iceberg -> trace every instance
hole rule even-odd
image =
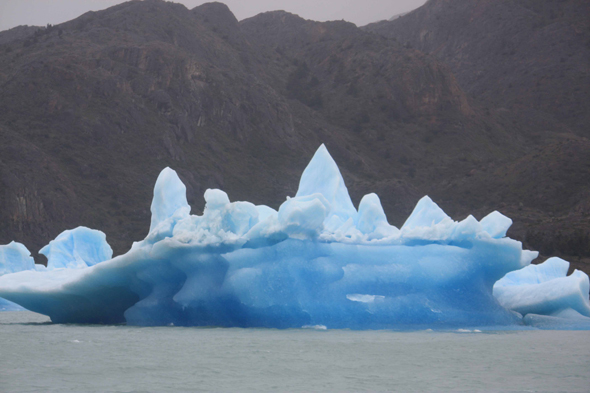
[[[155,183],[150,230],[145,239],[134,243],[128,253],[113,258],[103,233],[85,228],[65,232],[41,250],[52,261],[46,271],[26,270],[0,276],[0,296],[51,318],[54,323],[122,323],[147,326],[162,325],[291,328],[312,327],[364,329],[449,329],[504,326],[519,328],[525,325],[524,317],[498,301],[493,292],[494,284],[508,274],[527,267],[539,253],[522,249],[522,244],[505,236],[512,220],[495,211],[480,221],[471,216],[455,222],[429,197],[422,198],[401,228],[390,225],[376,193],[365,195],[356,210],[351,200],[339,169],[323,144],[315,154],[303,173],[296,195],[288,198],[278,209],[246,202],[232,202],[224,191],[213,189],[205,191],[205,207],[202,215],[191,215],[184,185],[174,170],[165,168]],[[582,310],[564,300],[577,314]],[[556,327],[552,320],[543,322],[547,326]],[[540,308],[533,311],[542,313],[548,310]],[[559,320],[564,316],[549,315]],[[520,287],[522,279],[513,286]]]

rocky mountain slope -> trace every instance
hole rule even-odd
[[[5,44],[12,41],[25,39],[32,36],[36,33],[40,34],[45,28],[43,27],[22,25],[4,31],[0,31],[0,45]]]
[[[590,3],[580,0],[547,1],[511,0],[490,1],[430,0],[422,7],[398,19],[368,25],[362,29],[394,39],[409,48],[415,48],[437,59],[450,68],[465,93],[486,110],[511,117],[533,151],[513,163],[507,163],[487,175],[475,174],[476,181],[505,204],[512,217],[520,216],[515,231],[532,246],[546,254],[553,252],[576,255],[582,263],[590,257],[588,250],[590,220],[588,211],[590,174],[588,170],[590,113],[588,108],[590,76]]]
[[[0,222],[0,244],[14,239],[25,243],[34,253],[66,228],[84,225],[104,231],[117,255],[147,234],[152,187],[160,170],[168,165],[177,170],[188,189],[189,202],[198,213],[203,207],[204,189],[216,187],[226,190],[232,200],[248,200],[277,208],[287,195],[295,194],[300,174],[317,147],[324,142],[340,166],[355,204],[365,193],[378,192],[391,222],[400,226],[420,196],[428,193],[457,220],[472,212],[479,218],[497,208],[517,222],[513,235],[548,255],[559,254],[583,263],[590,252],[565,239],[588,236],[588,204],[579,197],[588,194],[588,141],[568,123],[552,120],[552,128],[539,133],[534,122],[483,101],[462,85],[462,79],[451,72],[452,67],[395,39],[363,30],[345,22],[312,22],[284,12],[270,12],[239,22],[224,4],[209,3],[190,10],[178,4],[152,0],[126,3],[98,12],[91,12],[69,22],[45,29],[32,40],[20,37],[0,44]],[[573,221],[571,230],[561,225]]]
[[[525,116],[547,117],[563,123],[579,134],[588,137],[588,126],[590,119],[588,108],[590,93],[585,87],[590,85],[590,2],[583,0],[475,0],[471,1],[451,0],[430,0],[422,7],[396,20],[369,25],[364,29],[394,38],[405,45],[434,56],[450,67],[462,88],[472,97],[480,100],[491,107],[504,108],[511,111],[531,112]]]

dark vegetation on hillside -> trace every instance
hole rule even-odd
[[[227,190],[231,200],[246,200],[277,208],[287,195],[295,195],[300,175],[316,148],[324,142],[340,166],[355,204],[365,193],[378,192],[391,223],[401,225],[421,195],[428,194],[456,220],[473,213],[477,219],[496,209],[516,221],[510,234],[545,256],[560,255],[587,271],[590,260],[590,147],[587,115],[588,27],[570,15],[584,11],[585,2],[565,1],[555,16],[538,4],[554,2],[439,0],[399,18],[360,29],[347,22],[311,22],[285,12],[270,12],[239,22],[224,4],[211,3],[189,10],[182,5],[160,1],[129,2],[55,26],[24,32],[11,39],[0,33],[0,244],[15,240],[25,243],[34,253],[63,230],[81,225],[103,230],[118,255],[148,232],[152,189],[159,171],[168,165],[177,171],[187,186],[188,199],[196,213],[203,209],[203,191],[213,187]],[[503,44],[507,49],[494,49],[503,34],[521,34],[517,42]],[[524,25],[519,12],[523,8],[532,19]],[[469,25],[490,31],[478,33],[468,29]]]

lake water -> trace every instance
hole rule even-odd
[[[443,332],[422,331],[416,332],[326,330],[303,329],[283,330],[254,329],[103,326],[50,324],[48,317],[28,312],[0,312],[0,392],[167,392],[222,391],[256,392],[273,391],[303,392],[314,391],[388,391],[411,392],[438,391],[483,392],[590,392],[590,332],[551,331]]]

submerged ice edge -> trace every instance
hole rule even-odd
[[[440,326],[514,325],[528,321],[506,309],[570,316],[565,310],[572,310],[583,318],[588,301],[588,277],[581,272],[563,282],[562,277],[554,277],[542,283],[519,285],[518,275],[539,253],[522,249],[521,243],[505,237],[512,220],[495,211],[480,221],[471,216],[456,223],[428,197],[423,197],[400,229],[389,225],[377,194],[367,194],[356,211],[336,164],[322,144],[303,173],[296,196],[285,201],[278,210],[245,202],[232,202],[222,190],[206,190],[203,216],[191,215],[184,185],[173,169],[165,168],[155,183],[150,233],[143,241],[134,243],[128,254],[112,259],[112,251],[102,232],[80,227],[63,233],[41,250],[49,257],[48,272],[31,272],[32,258],[24,246],[11,243],[10,256],[0,248],[0,273],[29,270],[0,277],[0,295],[61,322],[127,323],[141,325],[196,325],[285,327],[322,326],[367,329],[425,325]],[[516,275],[508,290],[499,282],[493,290],[501,305],[492,294],[493,284],[509,272]],[[543,292],[551,288],[554,296],[543,299],[531,292],[531,285],[544,285]],[[527,308],[521,304],[527,296],[541,305]],[[529,324],[539,319],[529,318]]]

